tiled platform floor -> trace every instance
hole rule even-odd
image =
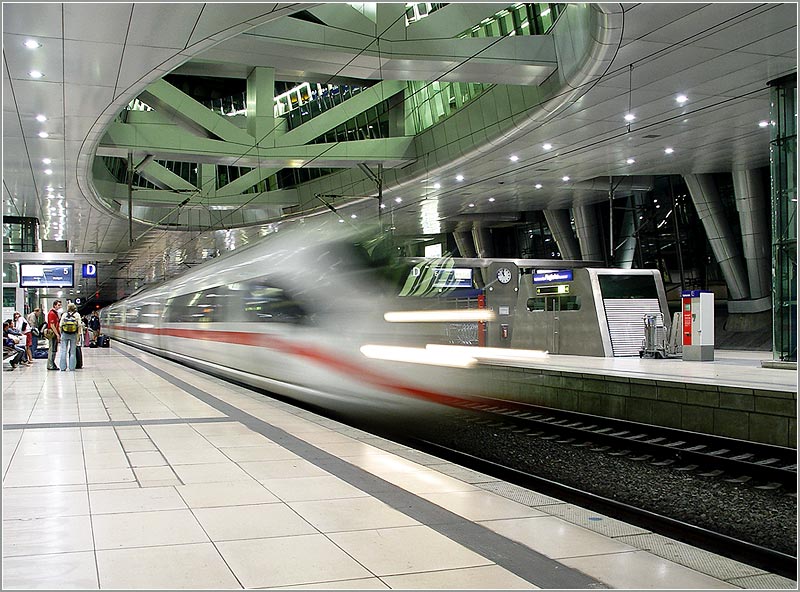
[[[796,588],[795,582],[660,537],[620,522],[474,472],[114,342],[111,350],[86,350],[84,369],[76,372],[48,372],[40,359],[31,367],[3,373],[3,588],[322,588],[356,589],[412,588],[491,589],[575,587],[649,588]]]

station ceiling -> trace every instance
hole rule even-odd
[[[366,55],[377,39],[365,28],[349,31],[350,47],[335,56],[308,43],[299,52],[296,40],[280,40],[281,19],[299,11],[332,10],[332,4],[80,4],[22,3],[3,5],[3,211],[5,215],[38,217],[41,239],[67,241],[73,253],[117,253],[114,263],[100,263],[100,284],[111,298],[121,297],[143,283],[197,264],[221,251],[255,239],[268,231],[266,227],[183,232],[134,223],[131,247],[128,221],[100,207],[89,178],[96,149],[112,121],[146,86],[172,71],[195,75],[245,77],[254,66],[268,65],[301,78],[305,71],[349,77],[433,80],[442,75],[436,62],[415,63],[408,55],[409,45],[396,44],[397,55],[391,76]],[[479,158],[455,158],[399,187],[385,189],[396,232],[407,237],[450,231],[466,223],[512,223],[526,210],[563,207],[603,199],[602,180],[609,177],[718,172],[769,165],[769,128],[758,125],[769,120],[769,80],[797,70],[797,3],[759,3],[668,4],[650,3],[605,5],[620,13],[621,34],[607,70],[586,87],[577,100],[554,116],[506,137]],[[509,76],[537,76],[531,69],[501,74],[491,64],[472,61],[469,75],[504,84]],[[364,199],[346,210],[363,220],[376,215],[375,200]],[[359,70],[342,68],[340,62],[363,54]],[[499,5],[470,5],[469,11],[496,9]],[[398,36],[386,33],[384,47]],[[93,286],[81,286],[76,291],[94,292]],[[635,114],[633,122],[623,119],[628,112]]]

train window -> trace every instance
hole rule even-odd
[[[308,315],[304,307],[287,293],[284,289],[264,280],[255,280],[246,284],[242,293],[242,309],[245,321],[258,322],[266,322],[300,324],[307,322]]]
[[[561,296],[560,307],[562,311],[576,311],[581,309],[581,303],[580,296],[574,295],[576,296]]]
[[[545,311],[545,297],[538,297],[536,298],[529,298],[527,301],[527,308],[529,312]]]
[[[166,317],[169,323],[198,323],[221,322],[226,321],[226,299],[233,295],[231,291],[226,285],[178,296],[169,300]]]
[[[536,312],[547,311],[551,312],[570,311],[576,311],[581,309],[581,301],[579,296],[568,295],[552,296],[545,296],[530,298],[527,300],[526,307],[529,312]]]
[[[649,274],[645,275],[598,275],[601,291],[603,299],[658,299],[658,294],[654,276]]]

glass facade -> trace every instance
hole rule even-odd
[[[3,252],[36,252],[38,249],[38,228],[39,222],[37,218],[27,217],[3,216]]]
[[[797,149],[796,145],[797,89],[796,73],[771,82],[771,134],[770,149],[772,217],[773,296],[773,359],[785,361],[797,361]]]

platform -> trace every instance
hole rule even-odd
[[[85,368],[75,372],[48,372],[43,360],[3,375],[3,588],[340,588],[512,589],[521,588],[796,588],[796,583],[470,470],[115,342],[111,349],[85,350]]]

